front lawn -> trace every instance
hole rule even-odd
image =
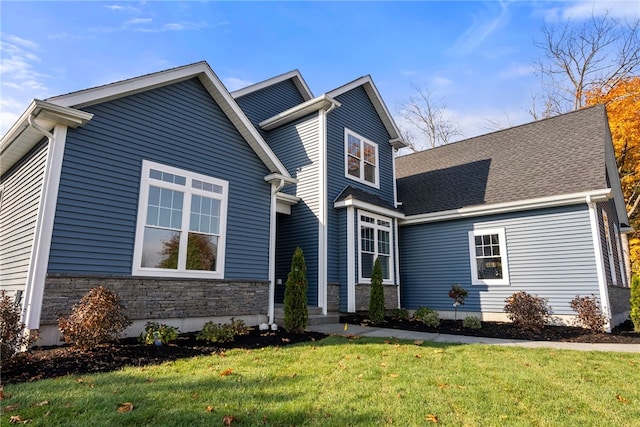
[[[251,350],[235,349],[220,355],[202,356],[141,368],[127,368],[116,372],[67,377],[4,386],[1,425],[27,421],[34,426],[94,426],[117,425],[146,426],[207,426],[216,425],[249,426],[313,426],[386,425],[415,426],[422,425],[474,426],[515,425],[532,426],[557,425],[602,426],[640,425],[640,355],[629,353],[583,352],[476,345],[454,345],[375,339],[349,339],[333,336],[319,342]]]

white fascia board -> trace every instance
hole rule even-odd
[[[351,198],[348,198],[340,201],[334,202],[334,208],[338,209],[350,207],[354,207],[358,209],[362,209],[374,213],[389,217],[401,219],[404,218],[404,214],[395,210],[387,208],[382,207],[377,205]]]
[[[413,215],[400,219],[399,226],[428,223],[489,215],[493,215],[521,211],[579,204],[585,203],[605,201],[612,197],[611,189],[603,189],[593,191],[554,196],[510,202],[476,206],[418,215]]]
[[[399,149],[408,146],[406,142],[402,140],[400,132],[375,85],[370,75],[366,75],[355,80],[347,84],[327,93],[331,97],[336,97],[360,86],[364,88],[373,105],[385,126],[391,138],[389,142],[392,146]]]
[[[251,85],[231,92],[231,96],[235,99],[260,90],[287,80],[291,79],[305,101],[313,98],[313,94],[307,84],[298,70],[297,69]]]
[[[604,146],[605,144],[605,160],[606,170],[611,188],[612,188],[614,202],[616,209],[618,223],[628,226],[630,221],[626,209],[626,204],[624,200],[624,194],[621,186],[613,144],[607,117],[605,118],[606,128]],[[606,111],[603,113],[606,115]]]
[[[28,120],[31,116],[37,126],[47,131],[52,131],[57,124],[72,128],[83,126],[92,118],[93,114],[71,108],[64,107],[40,100],[33,100],[26,110],[0,140],[0,155],[2,159],[0,166],[0,171],[3,172],[7,170],[17,162],[44,138],[41,132],[29,124]]]
[[[268,131],[291,122],[320,110],[330,108],[331,106],[340,107],[341,104],[325,94],[319,97],[312,99],[280,113],[259,123],[259,126],[264,130]]]

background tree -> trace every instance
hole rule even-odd
[[[432,99],[432,92],[427,89],[422,89],[414,86],[416,95],[411,97],[401,105],[399,114],[407,124],[401,131],[403,137],[413,151],[419,151],[429,148],[433,148],[439,145],[449,144],[453,138],[464,135],[458,125],[446,117],[446,109],[445,105]],[[418,129],[419,135],[415,135],[410,128]]]
[[[385,308],[385,302],[383,284],[383,277],[382,270],[379,258],[376,258],[372,269],[371,280],[371,285],[369,305],[369,318],[373,324],[384,322]]]
[[[284,303],[284,310],[285,330],[295,332],[303,332],[307,325],[308,318],[307,297],[306,295],[308,283],[306,276],[306,265],[302,249],[297,247],[292,258],[291,266],[285,286]]]
[[[585,93],[586,105],[605,104],[613,142],[618,170],[621,180],[627,211],[630,221],[630,225],[637,231],[640,224],[640,103],[640,76],[623,78],[610,88],[595,88]],[[640,266],[640,233],[635,231],[629,240],[630,248],[629,257],[637,273]],[[627,271],[631,270],[629,265]]]
[[[629,76],[636,74],[640,66],[640,19],[630,22],[616,19],[606,12],[603,16],[592,15],[590,19],[578,25],[573,21],[551,25],[544,25],[541,39],[534,41],[534,45],[542,51],[543,55],[534,65],[543,86],[542,92],[533,98],[530,113],[536,119],[547,117],[578,109],[585,105],[585,95],[588,90],[600,90],[607,91]]]

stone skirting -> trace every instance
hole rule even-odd
[[[120,297],[127,316],[131,321],[142,320],[167,319],[204,318],[227,316],[239,316],[262,315],[267,313],[269,301],[269,281],[185,279],[97,276],[49,275],[46,280],[41,319],[41,325],[57,324],[58,318],[69,314],[74,304],[93,287],[103,286],[116,292]]]
[[[371,288],[371,284],[359,284],[355,286],[356,311],[367,311],[369,307],[369,304]],[[398,308],[398,285],[383,285],[385,300],[385,309],[391,309]]]

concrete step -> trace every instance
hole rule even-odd
[[[324,324],[335,323],[339,323],[340,313],[334,312],[330,312],[325,315],[322,314],[322,308],[318,307],[308,307],[308,326],[319,325]],[[280,326],[284,326],[284,307],[281,305],[276,305],[274,313],[274,318],[276,323]]]

